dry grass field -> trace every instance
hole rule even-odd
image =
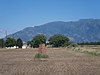
[[[47,58],[44,60],[34,60],[34,57],[37,52],[38,49],[10,49],[12,50],[8,49],[0,49],[0,75],[100,75],[100,56],[93,56],[89,54],[82,53],[76,52],[72,50],[70,49],[72,48],[66,49],[68,48],[49,48],[48,50],[47,48],[47,53],[49,56],[49,58]]]
[[[95,46],[91,46],[87,45],[89,46],[81,46],[83,47],[79,46],[74,48],[71,50],[78,52],[89,54],[96,56],[100,56],[100,46],[97,46],[93,45]]]

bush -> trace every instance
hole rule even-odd
[[[72,43],[68,46],[73,47],[78,47],[78,44],[76,43]]]
[[[48,55],[44,54],[43,53],[42,58],[48,58]]]
[[[39,58],[37,59],[42,58],[48,58],[48,55],[47,54],[37,53],[35,56],[35,58]]]
[[[62,47],[66,47],[70,45],[71,43],[72,42],[67,42],[63,44]]]

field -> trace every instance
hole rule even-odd
[[[96,45],[90,45],[92,46],[87,45],[85,46],[80,47],[82,46],[79,47],[79,46],[72,49],[71,50],[78,52],[89,54],[96,56],[100,56],[100,46],[98,45],[94,46]]]
[[[73,48],[48,48],[47,51],[48,56],[49,54],[49,58],[44,59],[40,60],[36,59],[35,61],[34,57],[37,52],[38,49],[0,49],[0,75],[100,75],[100,56],[95,56],[90,54],[78,52],[77,51],[73,51]],[[87,48],[85,49],[83,50],[91,50]],[[81,47],[80,48],[81,50]]]

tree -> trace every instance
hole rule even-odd
[[[32,41],[28,41],[27,44],[29,47],[34,47],[34,42]]]
[[[11,47],[16,46],[16,40],[13,38],[7,38],[5,45],[6,43],[6,47]]]
[[[56,34],[52,36],[51,36],[48,41],[49,41],[50,45],[54,45],[52,46],[57,47],[63,46],[66,42],[67,44],[69,40],[70,39],[65,36],[60,34]]]
[[[27,45],[29,46],[33,46],[31,44],[31,41],[27,41]]]
[[[5,44],[4,40],[2,39],[0,39],[0,47],[3,48],[4,48]]]
[[[39,35],[34,36],[32,42],[32,46],[35,47],[39,47],[39,44],[46,44],[46,36],[42,34],[37,34]]]
[[[22,40],[19,38],[18,40],[17,38],[16,45],[17,46],[20,48],[22,48],[23,44]]]

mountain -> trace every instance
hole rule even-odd
[[[40,33],[44,34],[48,37],[49,37],[55,34],[62,34],[69,37],[71,41],[76,42],[82,42],[86,41],[84,42],[89,41],[87,42],[92,41],[100,41],[100,19],[81,19],[78,21],[72,21],[68,22],[58,21],[47,23],[43,25],[32,27],[28,27],[22,30],[8,36],[9,37],[20,38],[24,41],[32,40],[32,37]]]

